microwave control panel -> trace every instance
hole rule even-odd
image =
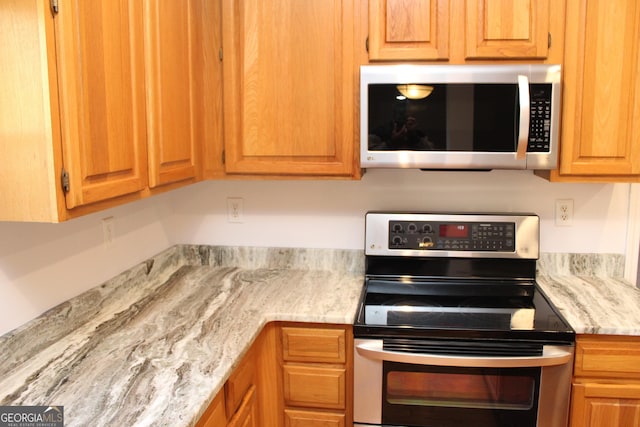
[[[448,222],[426,221],[407,221],[397,220],[389,222],[389,232],[388,249],[395,249],[461,251],[484,251],[511,252],[515,250],[515,223],[507,222]]]
[[[529,138],[527,152],[546,152],[550,151],[551,115],[551,103],[552,89],[551,84],[530,84],[530,117]]]

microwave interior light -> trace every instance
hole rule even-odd
[[[402,84],[396,86],[397,90],[405,97],[409,99],[423,99],[427,97],[431,94],[433,90],[433,86],[426,85],[412,84]]]

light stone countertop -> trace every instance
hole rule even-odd
[[[166,426],[177,427],[194,425],[266,323],[275,320],[347,324],[353,323],[363,285],[363,262],[361,251],[339,251],[200,247],[196,246],[178,246],[55,308],[20,328],[0,338],[0,405],[64,405],[65,426]]]
[[[362,290],[364,274],[363,251],[298,249],[238,248],[178,245],[57,307],[0,338],[0,405],[64,405],[66,426],[193,426],[266,323],[275,320],[352,324]],[[640,335],[640,290],[621,279],[621,256],[580,256],[544,254],[538,262],[538,283],[578,333]]]
[[[623,255],[597,254],[542,254],[538,264],[537,282],[573,328],[579,334],[637,335],[640,341],[640,289],[623,279],[624,259]]]

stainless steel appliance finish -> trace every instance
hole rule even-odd
[[[366,287],[354,329],[354,421],[356,426],[391,426],[442,427],[473,425],[477,427],[567,427],[575,333],[534,282],[538,251],[539,219],[532,214],[446,214],[371,212],[366,215]]]
[[[552,169],[557,166],[560,106],[561,67],[557,65],[373,65],[361,66],[361,167],[366,168],[403,168],[476,170],[497,169]],[[423,98],[415,99],[402,95],[400,89],[406,85],[430,89],[430,94]]]

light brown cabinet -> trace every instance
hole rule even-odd
[[[211,0],[191,0],[187,2],[153,1],[136,2],[127,0],[86,2],[78,0],[50,3],[56,5],[55,12],[48,2],[33,0],[7,0],[0,3],[0,44],[0,132],[0,155],[9,166],[0,180],[0,193],[5,201],[0,208],[0,220],[57,222],[200,179],[202,172],[198,163],[203,146],[205,105],[202,90],[215,76],[205,74],[206,60],[196,51],[217,40],[203,38],[206,20],[220,17]]]
[[[258,393],[257,355],[261,350],[262,340],[258,339],[232,373],[226,382],[223,388],[213,400],[196,425],[196,427],[256,427],[260,425],[258,411]]]
[[[640,340],[636,337],[605,336],[595,335],[593,336],[581,336],[577,338],[571,409],[571,427],[640,427]]]
[[[355,85],[356,70],[353,47],[355,0],[222,0],[224,93],[225,170],[228,174],[351,177],[358,175],[354,125]]]
[[[616,181],[640,182],[640,74],[640,3],[634,0],[582,0],[567,2],[566,39],[563,78],[563,105],[559,169],[549,174],[552,181]]]
[[[353,357],[348,343],[352,341],[352,331],[349,325],[339,325],[275,322],[266,325],[243,359],[234,370],[221,390],[198,421],[196,427],[225,426],[229,427],[250,426],[291,427],[344,427],[352,425],[353,377]]]
[[[564,1],[535,0],[369,0],[369,38],[368,43],[369,59],[373,61],[380,60],[404,61],[408,60],[443,61],[454,63],[482,60],[521,60],[545,62],[559,62],[562,58]]]
[[[281,363],[283,390],[285,426],[343,426],[352,424],[352,357],[346,344],[351,340],[351,331],[347,327],[323,325],[322,326],[298,325],[283,325],[280,330],[281,344]]]

